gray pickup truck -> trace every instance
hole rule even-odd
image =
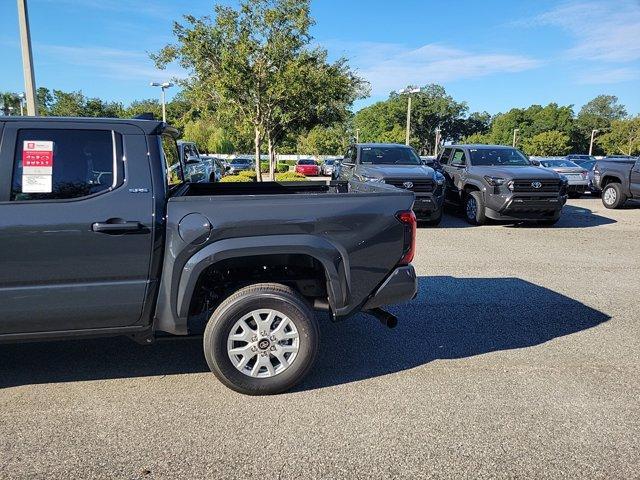
[[[413,299],[418,288],[412,264],[415,246],[416,219],[412,212],[413,192],[370,185],[320,182],[222,184],[185,182],[183,161],[176,143],[177,131],[161,122],[148,120],[0,117],[0,342],[15,342],[45,339],[125,335],[146,344],[160,335],[204,334],[204,355],[211,369],[226,386],[247,394],[272,394],[289,389],[309,371],[319,346],[319,328],[313,310],[326,310],[335,321],[363,310],[392,327],[397,319],[380,307]]]
[[[485,224],[486,219],[533,222],[543,225],[553,225],[559,220],[562,209],[567,199],[567,179],[554,171],[536,166],[523,154],[515,148],[496,145],[455,145],[445,147],[436,161],[436,167],[444,173],[447,181],[447,202],[463,207],[466,220],[473,225]]]
[[[594,182],[597,188],[602,191],[602,201],[605,207],[611,209],[620,208],[625,204],[628,199],[635,199],[640,198],[640,158],[636,157],[621,157],[619,158],[606,158],[597,162],[594,168]]]
[[[334,176],[340,180],[390,185],[394,187],[414,192],[416,197],[413,209],[418,219],[430,225],[438,225],[442,218],[442,208],[444,200],[444,176],[425,164],[412,148],[404,145],[392,144],[363,143],[352,145],[347,151],[335,172]]]

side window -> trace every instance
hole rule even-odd
[[[122,180],[122,166],[116,161],[116,134],[108,130],[45,129],[22,129],[18,131],[14,161],[11,194],[10,199],[14,201],[30,201],[80,198],[116,188],[118,182]]]
[[[350,159],[351,163],[355,164],[357,160],[357,149],[356,147],[352,147],[351,150],[351,155]]]
[[[456,166],[462,166],[466,165],[466,161],[464,151],[462,150],[455,150],[454,154],[451,160],[451,165]]]
[[[441,154],[439,161],[440,165],[446,165],[448,164],[452,149],[450,148],[445,148]]]
[[[638,172],[640,172],[640,159],[639,157],[636,161],[633,169]]]
[[[183,182],[184,178],[178,148],[174,138],[169,135],[162,135],[161,139],[163,156],[164,156],[165,162],[167,181],[168,185],[171,186],[176,185]]]

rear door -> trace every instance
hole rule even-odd
[[[0,153],[0,319],[0,334],[44,332],[129,326],[139,323],[146,292],[150,267],[153,211],[150,168],[147,158],[146,137],[140,129],[132,125],[86,122],[43,122],[10,122],[5,125]]]
[[[632,169],[630,177],[630,189],[633,196],[637,198],[640,197],[640,158],[638,158],[635,163]]]

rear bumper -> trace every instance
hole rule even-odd
[[[408,266],[397,267],[385,280],[382,284],[363,306],[363,310],[368,310],[388,305],[403,303],[412,300],[416,296],[418,287],[416,275],[413,265],[406,265]]]

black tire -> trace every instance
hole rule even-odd
[[[268,395],[281,393],[291,388],[305,377],[313,365],[317,354],[319,342],[319,330],[313,311],[306,301],[292,289],[280,284],[265,283],[253,285],[240,289],[225,300],[213,313],[205,329],[203,342],[204,354],[208,365],[217,378],[226,386],[235,391],[249,395]],[[243,373],[235,367],[229,356],[227,344],[231,330],[241,317],[257,309],[272,309],[285,315],[295,324],[299,338],[299,349],[293,362],[283,371],[267,378],[256,378]]]
[[[604,206],[609,209],[615,209],[620,208],[626,203],[627,197],[622,189],[622,184],[613,182],[606,185],[602,192],[602,201]]]
[[[486,222],[485,207],[481,192],[477,191],[471,191],[466,195],[464,205],[464,215],[467,222],[473,225],[484,225]],[[470,206],[470,202],[475,202],[475,210]],[[471,212],[475,211],[475,215]]]

